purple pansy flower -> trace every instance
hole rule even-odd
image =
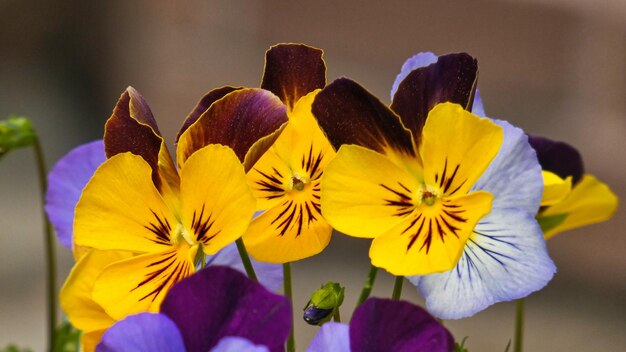
[[[454,340],[450,332],[423,309],[408,302],[374,298],[370,298],[356,309],[349,325],[338,323],[328,323],[324,324],[308,348],[306,352],[347,352],[351,351],[370,352],[380,351],[401,352],[444,352],[453,351],[455,345]]]
[[[500,151],[471,190],[485,190],[494,195],[491,212],[480,220],[465,246],[463,254],[455,268],[447,272],[422,276],[408,277],[409,281],[416,285],[425,299],[428,310],[436,316],[447,319],[457,319],[470,316],[498,302],[522,298],[542,288],[549,282],[556,270],[548,254],[542,232],[535,219],[540,203],[543,190],[543,180],[536,154],[522,130],[504,121],[491,119],[504,131],[504,139]],[[431,53],[420,53],[406,61],[393,86],[392,101],[401,82],[414,70],[437,62],[437,57]],[[482,100],[477,90],[474,97],[472,113],[485,117]]]
[[[59,242],[68,248],[72,250],[73,236],[73,227],[74,211],[84,188],[96,170],[106,159],[103,140],[97,140],[77,147],[72,150],[55,164],[48,176],[48,188],[46,194],[46,200],[45,209],[57,235]],[[274,292],[283,285],[282,270],[282,266],[278,264],[263,263],[252,260],[253,265],[260,282]],[[235,245],[231,244],[225,247],[213,256],[207,256],[207,265],[224,265],[245,272],[242,262]]]
[[[128,317],[112,326],[103,336],[101,342],[95,350],[99,352],[141,351],[162,352],[228,351],[247,352],[282,351],[290,329],[291,310],[287,298],[270,292],[261,285],[248,279],[237,271],[227,267],[213,266],[202,270],[174,285],[167,295],[161,306],[161,313],[142,313]]]

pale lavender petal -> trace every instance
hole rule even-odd
[[[476,89],[473,103],[472,108],[472,113],[481,117],[486,117],[486,114],[484,108],[482,99],[480,93],[478,89]]]
[[[171,318],[179,328],[188,351],[209,351],[224,337],[230,336],[243,337],[255,344],[267,346],[270,351],[281,351],[289,333],[291,325],[291,309],[286,297],[271,293],[261,285],[249,279],[237,270],[222,266],[210,266],[183,280],[173,286],[161,305],[161,312]]]
[[[427,66],[438,61],[438,56],[430,52],[421,52],[406,60],[403,65],[400,72],[397,76],[393,84],[390,96],[391,101],[393,101],[393,98],[400,84],[409,73],[418,68]]]
[[[220,340],[216,347],[215,347],[209,351],[214,352],[269,352],[268,348],[264,346],[260,345],[256,345],[244,338],[236,337],[225,337]]]
[[[543,191],[543,180],[539,163],[535,151],[530,145],[524,131],[502,120],[491,120],[503,128],[504,136],[503,143],[498,153],[487,169],[475,184],[471,190],[486,190],[494,196],[492,208],[508,208],[523,209],[534,215],[538,210]]]
[[[269,290],[274,292],[283,286],[283,270],[281,264],[274,264],[256,261],[251,258],[252,264],[259,281]],[[245,270],[235,243],[232,243],[221,250],[213,256],[207,256],[207,265],[221,265],[231,267],[245,274]]]
[[[453,270],[442,273],[407,278],[417,286],[421,294],[425,299],[428,310],[436,316],[445,319],[457,319],[469,317],[495,303],[522,298],[544,287],[552,278],[556,270],[555,266],[548,254],[542,232],[532,214],[522,210],[496,208],[480,221],[465,247],[461,259]]]
[[[452,352],[455,345],[454,340],[449,331],[427,312],[421,308],[405,301],[395,301],[384,299],[370,298],[355,310],[350,325],[350,346],[353,351],[368,352],[388,351],[393,352]]]
[[[100,140],[84,144],[74,149],[57,162],[48,175],[48,188],[46,192],[46,200],[45,209],[49,219],[53,225],[59,241],[63,245],[68,248],[72,249],[74,209],[79,199],[83,189],[90,179],[99,165],[103,163],[106,159],[103,141]]]
[[[332,322],[324,323],[306,350],[308,352],[350,352],[350,346],[349,327],[347,324]]]
[[[135,315],[129,316],[115,324],[104,333],[101,341],[96,348],[96,352],[184,352],[185,350],[182,337],[175,323],[166,316],[162,314],[142,313]]]

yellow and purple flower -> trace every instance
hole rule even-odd
[[[482,114],[482,103],[476,94],[477,62],[466,54],[455,54],[438,57],[431,54],[420,54],[408,60],[394,83],[393,100],[389,108],[350,80],[338,80],[322,91],[314,104],[314,113],[332,143],[339,151],[322,182],[325,190],[322,199],[325,215],[336,229],[352,236],[374,238],[370,252],[373,265],[381,267],[396,275],[406,275],[419,289],[430,312],[439,317],[450,319],[469,316],[494,303],[523,297],[543,287],[552,278],[555,268],[547,253],[540,229],[534,218],[542,195],[541,170],[534,153],[522,131],[503,121],[481,118],[467,111],[475,105]]]

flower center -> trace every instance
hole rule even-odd
[[[306,180],[305,180],[300,177],[296,175],[292,177],[292,189],[294,189],[298,191],[303,191],[305,187],[306,183]]]
[[[436,189],[430,186],[426,185],[422,185],[418,199],[421,199],[421,204],[423,204],[427,206],[433,206],[436,202],[439,197],[438,193]]]

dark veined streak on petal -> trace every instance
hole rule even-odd
[[[330,142],[337,151],[342,144],[353,144],[360,145],[383,154],[390,148],[402,154],[410,156],[416,156],[416,149],[413,143],[411,132],[402,125],[399,117],[377,98],[357,83],[347,78],[340,78],[331,83],[317,95],[312,107],[313,114]]]
[[[455,344],[454,339],[450,332],[425,310],[408,302],[402,301],[395,301],[387,299],[370,298],[356,309],[350,323],[349,333],[350,339],[350,347],[352,351],[369,352],[387,351],[400,352],[452,352]]]
[[[465,109],[471,111],[478,74],[478,67],[477,60],[465,53],[441,55],[435,63],[414,70],[400,83],[392,101],[391,108],[401,118],[403,125],[411,131],[417,146],[419,146],[423,127],[431,109],[440,103],[449,102],[459,104]]]
[[[220,144],[231,147],[239,159],[248,171],[253,165],[275,140],[288,120],[286,106],[273,94],[269,91],[257,88],[245,88],[230,92],[220,99],[214,102],[179,138],[177,148],[177,161],[180,167],[196,151],[210,144]]]
[[[185,119],[177,135],[176,139],[176,143],[177,143],[181,135],[194,123],[201,117],[203,113],[207,111],[212,104],[216,101],[222,98],[227,94],[233,91],[238,90],[244,88],[242,87],[223,86],[225,87],[216,88],[211,90],[204,95],[198,102],[192,111],[188,115]]]
[[[551,171],[564,179],[568,176],[572,176],[574,186],[582,179],[584,172],[583,160],[579,152],[572,146],[564,142],[554,141],[544,137],[528,135],[528,140],[530,144],[535,150],[540,164],[543,170]]]
[[[198,246],[191,247],[183,241],[177,245],[171,247],[161,252],[144,254],[116,262],[106,267],[96,280],[92,295],[94,300],[114,319],[121,319],[130,314],[134,314],[146,311],[153,312],[158,312],[160,305],[170,288],[176,283],[196,272],[192,259],[196,256]]]
[[[302,44],[279,44],[271,47],[266,53],[265,60],[265,68],[261,88],[271,91],[292,111],[296,103],[300,98],[317,89],[325,88],[326,80],[326,67],[323,57],[323,51],[319,49]]]
[[[417,286],[421,294],[426,300],[426,306],[431,313],[438,317],[446,319],[458,319],[471,316],[495,303],[522,298],[544,287],[551,279],[556,269],[548,254],[542,233],[532,214],[524,210],[496,208],[477,224],[464,249],[461,258],[453,270],[431,275],[408,277],[410,281]]]
[[[291,324],[291,309],[286,297],[271,293],[261,285],[249,279],[243,274],[231,268],[219,266],[210,266],[174,286],[161,305],[161,312],[173,320],[181,331],[187,351],[209,351],[225,336],[243,337],[253,343],[267,346],[270,351],[283,351],[285,342],[289,333]]]

